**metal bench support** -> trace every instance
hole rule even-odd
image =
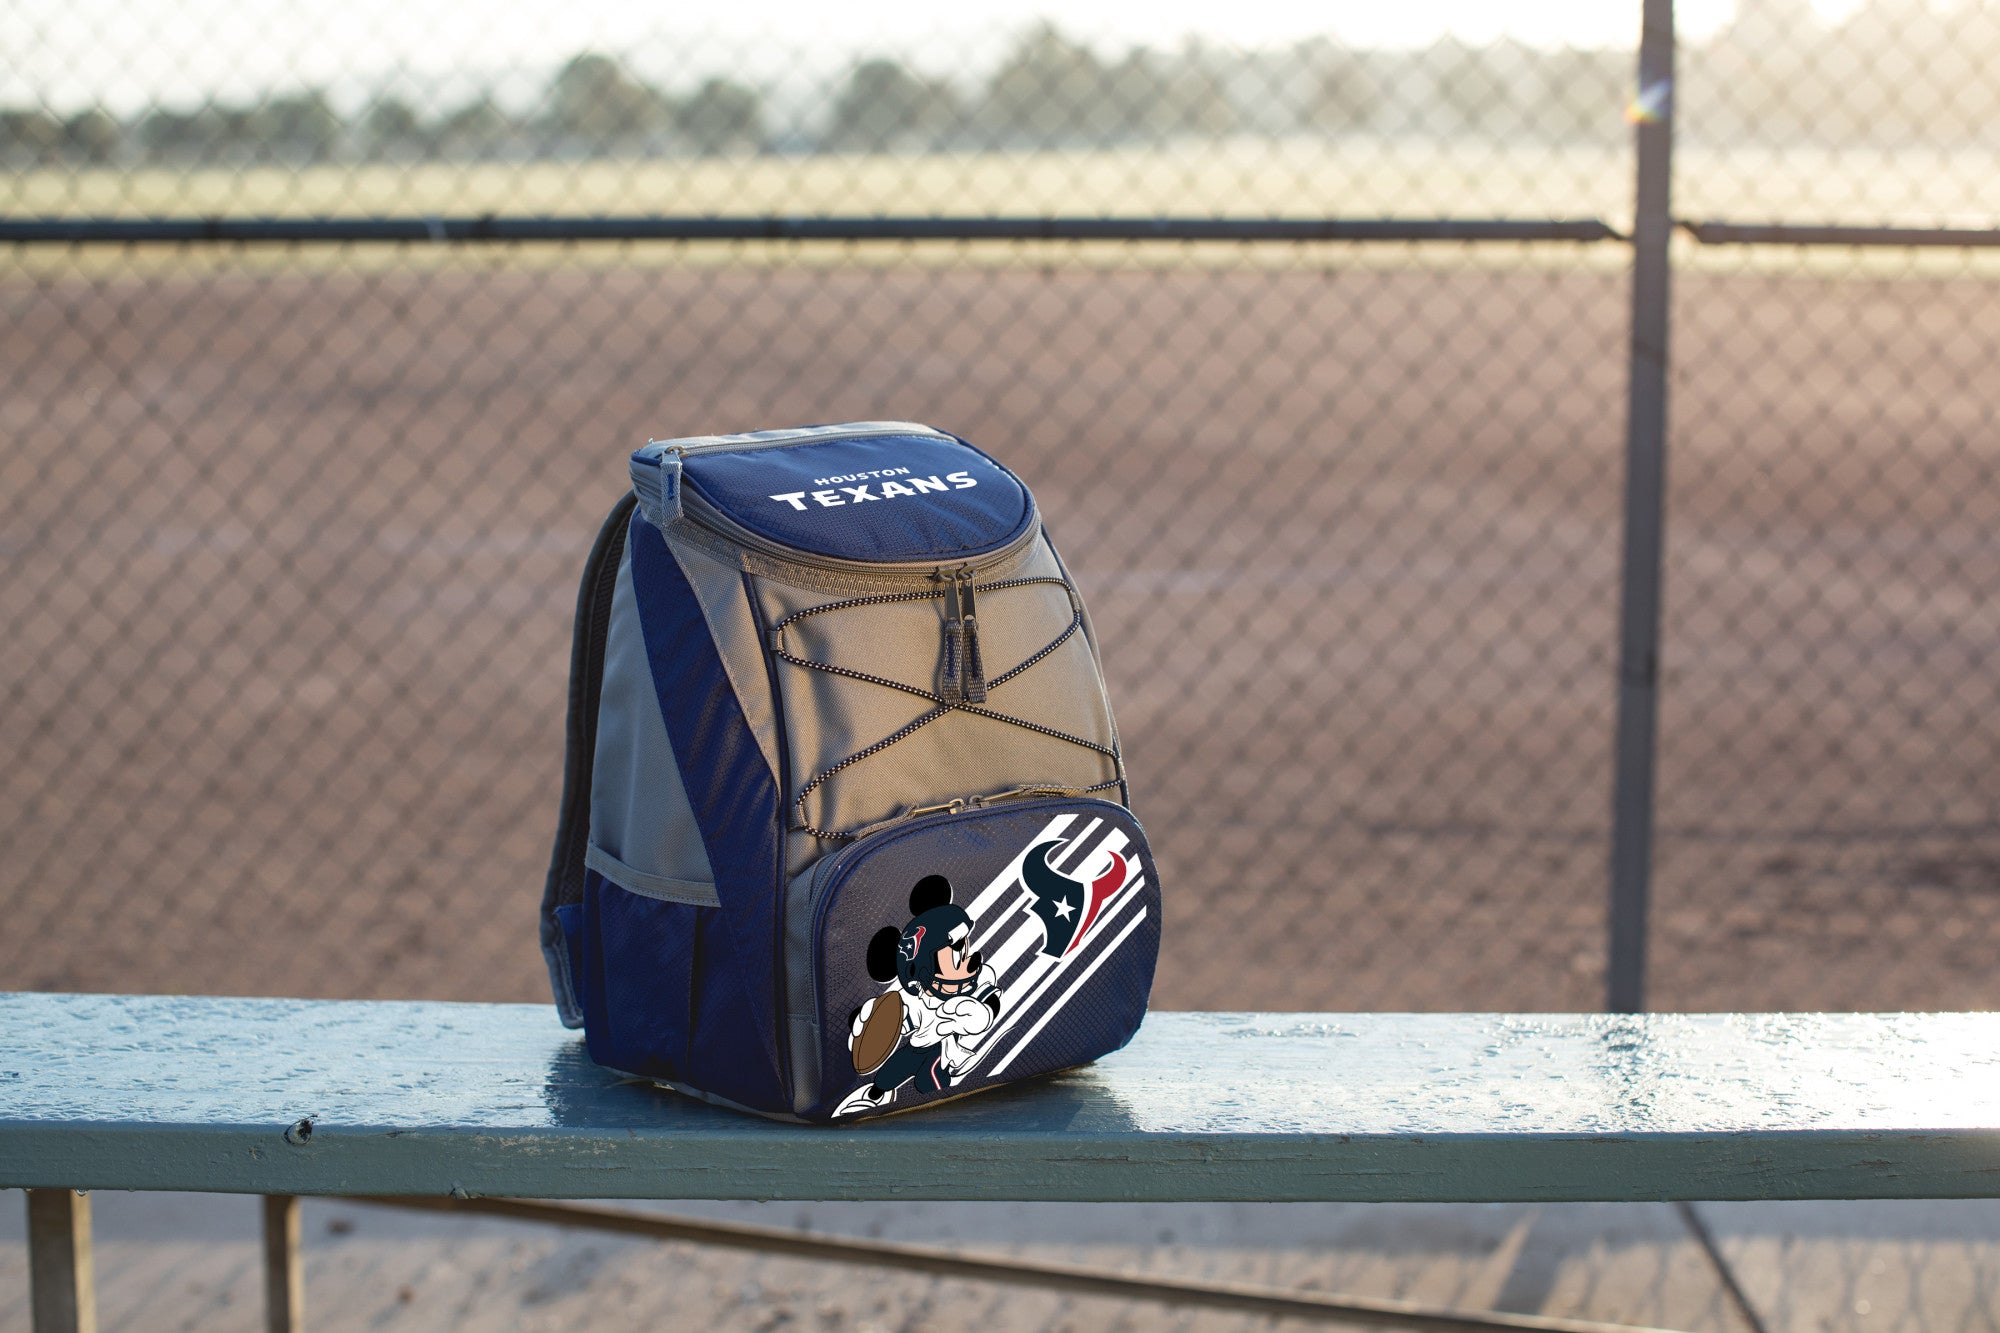
[[[263,1233],[268,1333],[300,1333],[303,1327],[304,1285],[301,1258],[301,1207],[299,1197],[292,1195],[270,1195],[263,1198]]]
[[[31,1189],[26,1191],[33,1333],[95,1333],[97,1327],[92,1256],[90,1200],[76,1191],[60,1189]]]

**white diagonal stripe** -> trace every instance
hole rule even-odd
[[[996,979],[1003,976],[1021,957],[1040,943],[1043,927],[1039,918],[1029,911],[1023,926],[1018,929],[993,951],[991,962]]]
[[[996,1077],[1003,1073],[1014,1057],[1028,1046],[1055,1014],[1061,1011],[1077,991],[1141,923],[1147,914],[1143,907],[1134,918],[1097,956],[1083,971],[1059,999],[1052,1003],[1037,1022],[1015,1043],[992,1069],[991,1074]]]
[[[1081,831],[1068,840],[1067,852],[1074,853],[1082,849],[1103,822],[1102,817],[1093,817]],[[1065,874],[1071,872],[1058,870]]]
[[[1013,985],[1016,992],[1025,989],[1025,994],[1014,995],[1002,990],[1008,1001],[1008,1015],[982,1044],[982,1051],[989,1050],[1034,1004],[1040,997],[1085,952],[1081,944],[1057,959],[1039,954],[1031,961],[1021,980]],[[1101,934],[1113,919],[1122,914],[1126,907],[1140,896],[1137,890],[1143,887],[1145,877],[1142,873],[1133,878],[1115,897],[1110,908],[1101,915],[1092,934]],[[967,1069],[980,1061],[976,1056]]]
[[[1000,900],[1005,891],[1019,881],[1021,861],[1027,850],[1061,833],[1077,816],[1072,813],[1057,816],[1013,858],[1008,867],[986,887],[967,909],[968,914],[976,923],[984,912]]]

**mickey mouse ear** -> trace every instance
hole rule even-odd
[[[935,908],[949,904],[952,900],[952,885],[944,875],[932,874],[921,879],[912,890],[909,901],[910,911],[913,917]]]
[[[888,982],[897,979],[899,946],[902,932],[893,926],[885,926],[876,932],[869,942],[866,958],[868,975],[877,982]]]

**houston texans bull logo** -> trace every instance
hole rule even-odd
[[[1086,936],[1106,901],[1125,885],[1129,867],[1124,855],[1109,850],[1110,866],[1087,885],[1050,867],[1049,858],[1066,840],[1050,839],[1031,848],[1023,861],[1022,877],[1035,899],[1031,909],[1044,925],[1045,937],[1041,952],[1051,957],[1060,957]]]

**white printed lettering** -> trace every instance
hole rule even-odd
[[[908,468],[895,468],[874,473],[815,479],[815,485],[827,486],[871,477],[908,476],[908,482],[883,481],[873,490],[868,484],[840,485],[838,490],[823,489],[772,494],[767,498],[789,505],[794,511],[807,512],[810,507],[804,502],[809,498],[821,507],[833,507],[883,499],[908,497],[926,493],[971,488],[979,483],[968,471],[951,472],[943,476],[911,476]],[[851,498],[842,499],[840,492]]]
[[[907,467],[880,469],[872,472],[827,477],[814,479],[813,485],[822,487],[849,482],[869,480],[884,477],[908,475],[909,471]]]

